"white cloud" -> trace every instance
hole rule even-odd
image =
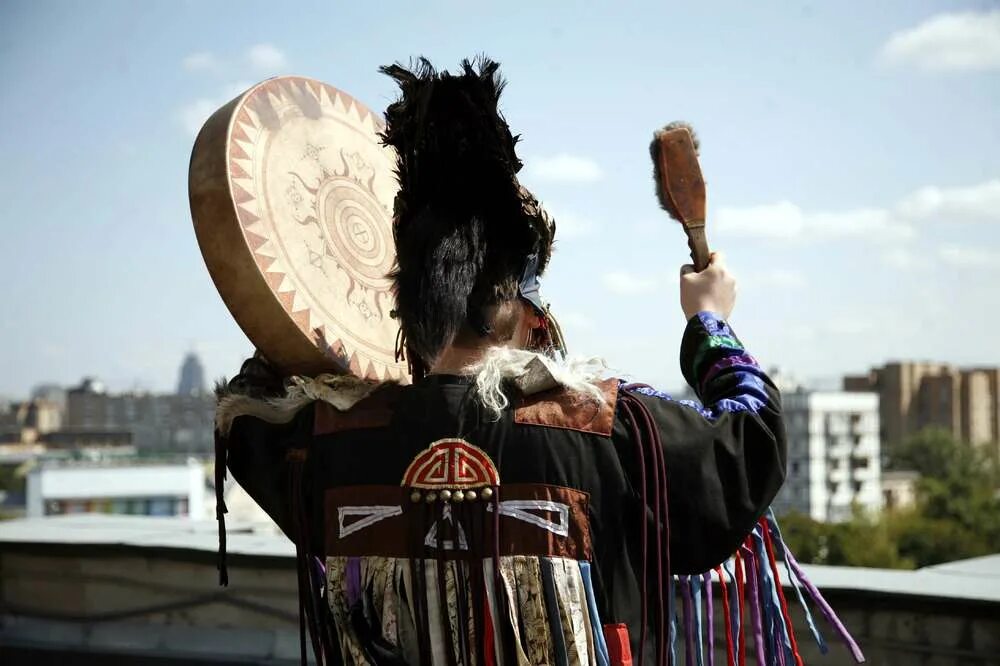
[[[968,268],[972,267],[979,268],[987,267],[992,268],[1000,268],[1000,251],[987,248],[965,246],[952,244],[943,246],[939,251],[939,255],[942,261],[954,267]]]
[[[931,219],[944,222],[984,221],[989,222],[1000,222],[1000,179],[994,179],[977,185],[965,187],[942,188],[933,186],[921,188],[903,199],[897,206],[897,214],[916,220]]]
[[[215,101],[205,98],[199,98],[181,107],[177,113],[177,119],[187,132],[193,135],[196,135],[210,115],[221,105]]]
[[[216,55],[210,52],[200,52],[187,55],[182,62],[184,69],[191,71],[214,71],[219,69],[221,64]]]
[[[904,66],[909,65],[925,71],[980,71],[1000,69],[1000,9],[978,12],[974,11],[938,14],[911,28],[894,33],[882,48],[879,56],[882,62],[892,65]]]
[[[843,211],[808,211],[789,201],[749,207],[722,207],[716,213],[713,227],[732,236],[787,241],[814,241],[850,238],[885,243],[908,241],[915,237],[919,223],[939,223],[1000,222],[1000,177],[976,185],[961,187],[923,187],[904,197],[891,208],[865,208]],[[884,257],[898,267],[911,263],[900,249]]]
[[[822,240],[861,237],[876,241],[897,241],[911,239],[915,232],[908,223],[891,217],[886,210],[874,208],[835,212],[808,212],[787,200],[773,204],[740,208],[720,208],[716,216],[716,225],[719,230],[735,236],[783,240]]]
[[[210,115],[227,103],[250,88],[254,84],[244,81],[239,81],[226,84],[222,88],[218,97],[211,98],[205,97],[196,99],[179,108],[176,115],[178,121],[190,134],[196,135]]]
[[[653,278],[642,276],[638,276],[623,272],[608,272],[602,276],[602,281],[606,289],[615,293],[624,294],[635,294],[647,292],[653,290],[657,283]]]
[[[246,56],[251,65],[256,69],[265,71],[272,74],[276,73],[287,65],[287,57],[283,52],[271,44],[264,43],[253,46],[248,51]]]
[[[529,177],[545,181],[560,182],[591,183],[603,179],[603,172],[599,165],[589,158],[567,154],[560,154],[551,157],[537,158],[529,161],[527,169]]]

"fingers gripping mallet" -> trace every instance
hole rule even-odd
[[[682,122],[673,122],[656,132],[650,146],[650,151],[654,166],[654,178],[656,185],[656,192],[662,208],[683,226],[688,237],[688,242],[695,270],[699,272],[708,266],[710,254],[705,233],[706,207],[706,196],[705,185],[698,159],[698,141],[691,126]]]

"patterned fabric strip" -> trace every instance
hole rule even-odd
[[[591,566],[589,562],[578,562],[586,594],[587,605],[589,610],[592,634],[596,643],[595,649],[597,666],[610,666],[607,643],[602,629],[603,625],[598,612],[592,579]]]
[[[511,557],[500,557],[500,567],[501,579],[504,589],[497,592],[505,595],[508,600],[508,615],[507,620],[512,628],[515,639],[514,644],[516,663],[520,666],[531,666],[531,662],[528,658],[523,639],[524,632],[517,614],[517,596],[515,591],[516,581]]]
[[[560,558],[553,558],[553,577],[563,634],[566,640],[568,666],[582,666],[589,662],[589,655],[585,616],[587,612],[581,601],[583,597],[581,593],[582,585],[578,565],[568,566],[568,561]]]
[[[512,564],[517,583],[516,592],[527,657],[532,664],[552,664],[550,632],[548,623],[540,565],[539,559],[532,557],[514,557]]]
[[[412,581],[410,577],[411,571],[410,565],[408,560],[393,558],[396,596],[398,643],[408,663],[419,663],[420,658],[419,645],[416,623],[416,617],[413,605]]]
[[[543,587],[551,638],[553,642],[554,666],[568,666],[566,643],[562,630],[562,624],[559,618],[559,607],[554,579],[555,575],[553,564],[551,558],[542,558],[540,565]]]
[[[348,664],[366,664],[362,649],[353,631],[346,630],[350,625],[350,608],[347,595],[347,557],[331,557],[327,558],[328,602],[338,628],[343,661]]]

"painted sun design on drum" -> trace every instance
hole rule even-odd
[[[391,239],[379,219],[388,219],[390,212],[377,198],[373,188],[377,173],[359,152],[339,151],[343,167],[330,172],[320,159],[322,148],[309,144],[304,154],[305,159],[319,164],[320,178],[311,186],[296,169],[288,173],[292,181],[286,191],[290,203],[297,212],[306,211],[305,217],[297,217],[295,221],[304,226],[312,225],[323,242],[323,253],[317,253],[310,248],[310,263],[326,273],[325,260],[333,261],[350,278],[350,286],[346,296],[347,302],[356,307],[365,319],[383,320],[388,314],[385,299],[368,299],[368,292],[385,292],[391,285],[387,276],[392,267]],[[375,309],[370,306],[370,300],[376,303]]]
[[[245,240],[274,296],[302,332],[347,371],[377,380],[405,378],[405,366],[394,361],[396,326],[389,316],[393,301],[388,274],[395,260],[391,226],[391,206],[397,187],[393,174],[394,156],[377,138],[384,125],[369,110],[345,93],[320,82],[298,77],[284,77],[259,84],[246,95],[234,115],[228,159],[229,182]]]

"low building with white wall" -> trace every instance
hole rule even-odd
[[[799,392],[785,393],[782,398],[788,442],[788,456],[786,481],[773,505],[777,513],[800,512],[818,521],[835,522],[850,518],[854,505],[869,510],[879,510],[883,504],[879,428],[879,398],[877,393],[845,392]]]
[[[206,485],[203,463],[191,457],[186,462],[172,463],[145,463],[132,461],[122,464],[105,462],[55,461],[43,461],[29,473],[27,481],[26,513],[28,517],[77,513],[102,513],[159,516],[192,516],[200,519],[204,514]]]

